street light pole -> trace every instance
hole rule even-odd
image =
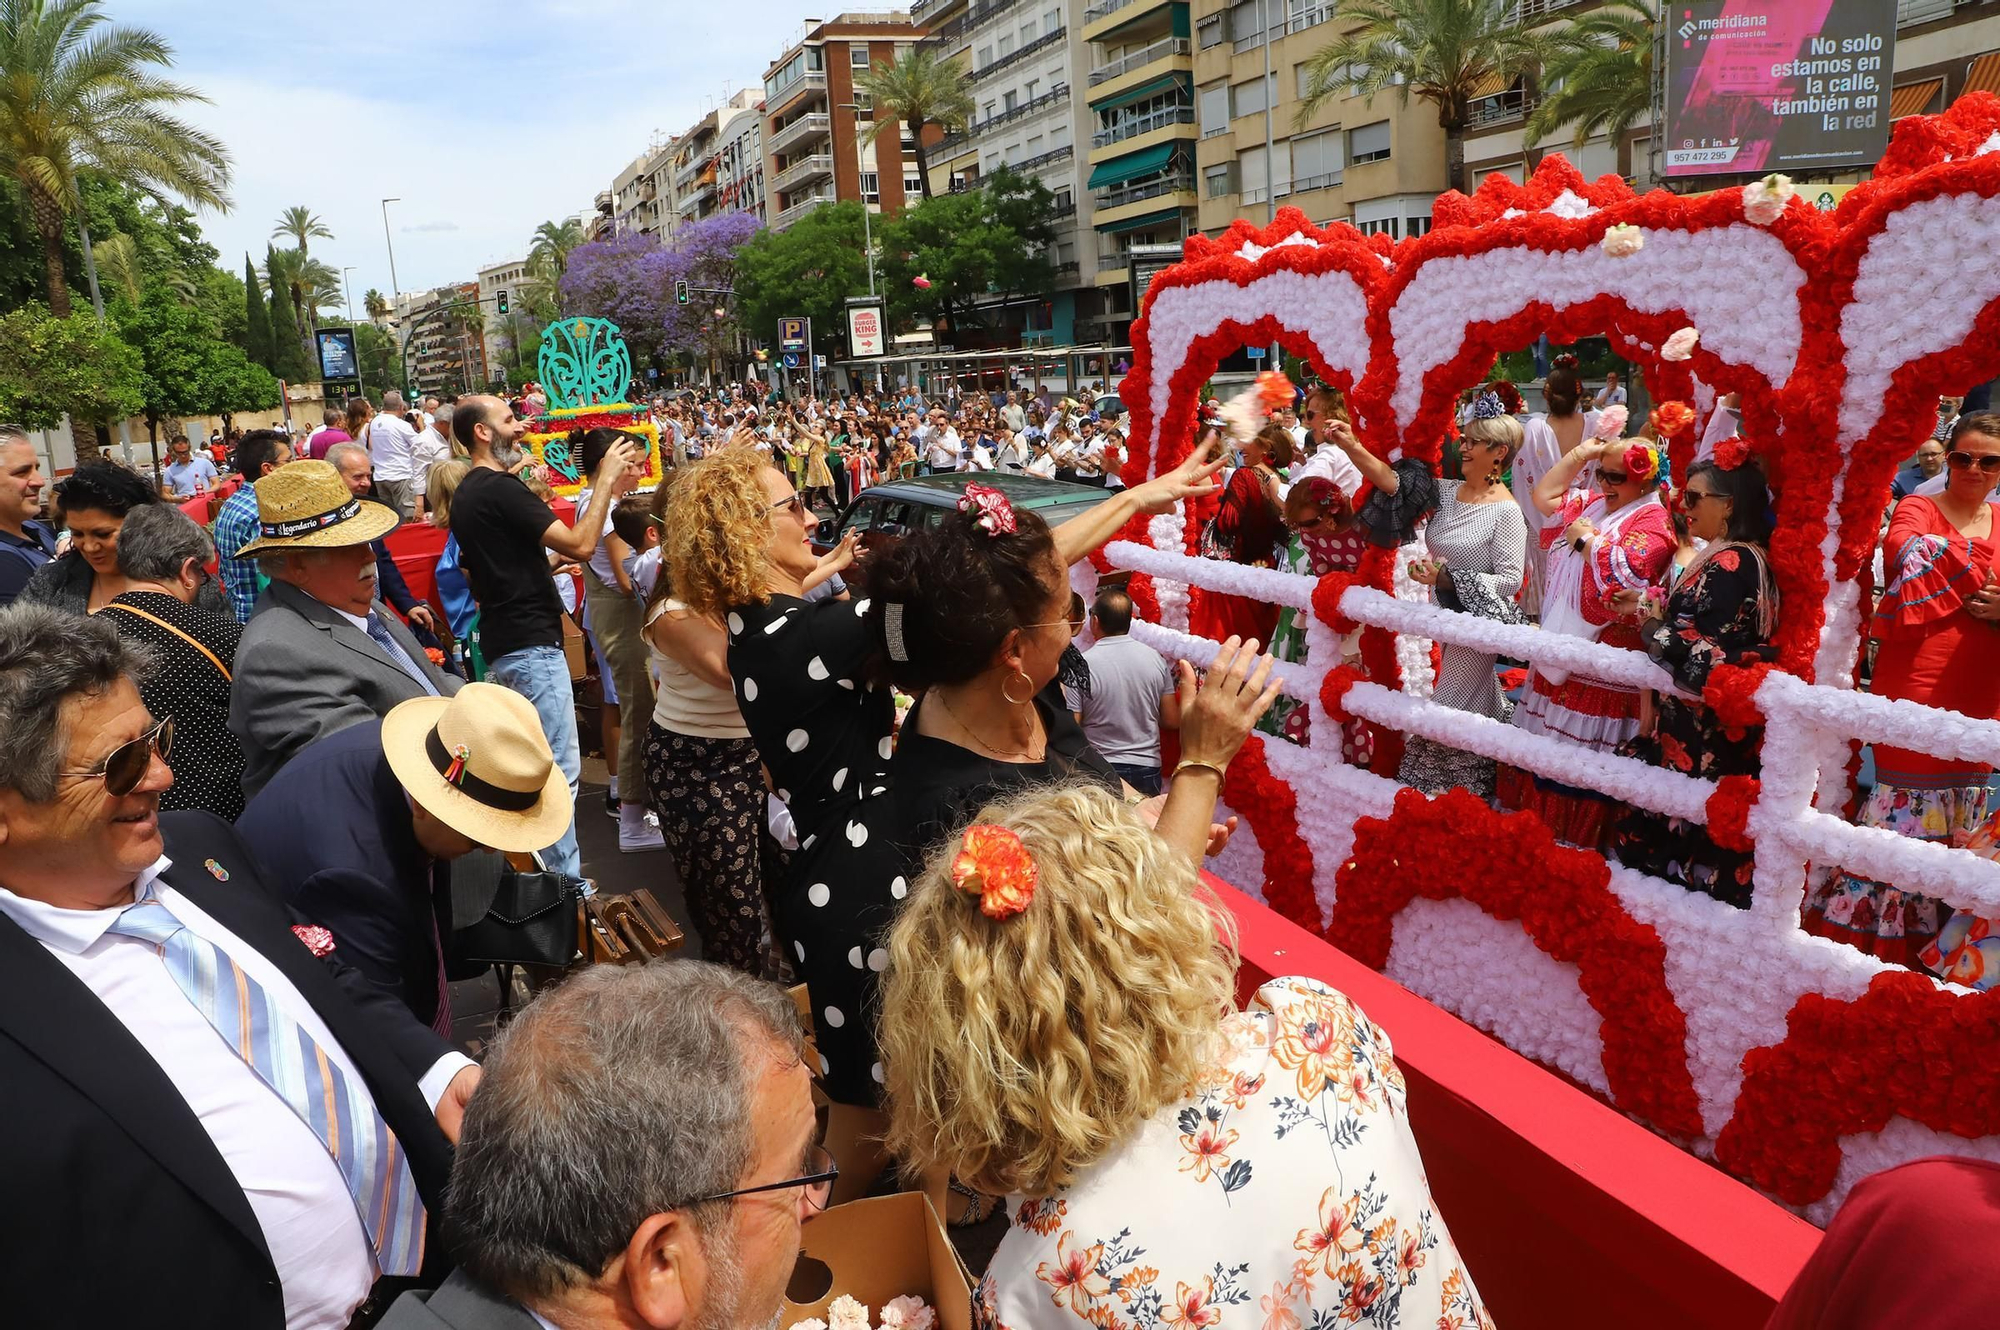
[[[387,203],[401,201],[400,198],[386,198],[381,201],[384,224],[385,240],[388,250],[388,257],[392,274],[392,294],[400,296],[400,288],[396,273],[393,252],[393,243],[390,231],[387,214]]]
[[[353,318],[351,295],[351,286],[348,281],[347,275],[356,269],[350,266],[342,268],[343,288],[346,312],[346,316],[351,325]]]
[[[864,248],[868,278],[868,293],[871,300],[877,296],[875,266],[872,243],[872,226],[869,205],[864,191],[858,189],[859,165],[859,155],[857,150],[857,197],[863,213],[864,227]],[[883,370],[878,360],[877,371],[877,391],[879,396],[883,389]],[[855,112],[857,119],[861,108],[857,103],[840,104],[840,108]],[[878,198],[880,194],[880,164],[878,160]]]

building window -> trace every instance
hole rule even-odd
[[[1223,16],[1219,14],[1202,19],[1197,25],[1198,48],[1205,50],[1219,45],[1225,40]]]
[[[879,174],[874,171],[863,171],[859,176],[860,192],[865,200],[872,203],[879,202]]]
[[[1342,131],[1334,129],[1314,134],[1294,137],[1291,141],[1293,188],[1299,192],[1340,184],[1344,164]]]
[[[1045,13],[1043,21],[1043,30],[1044,34],[1056,32],[1063,27],[1063,15],[1061,9],[1051,9]]]
[[[1289,12],[1288,31],[1297,32],[1325,21],[1334,16],[1334,5],[1331,0],[1289,0]]]
[[[1347,158],[1350,163],[1361,164],[1386,160],[1391,157],[1391,136],[1390,123],[1386,120],[1347,131]]]
[[[1432,219],[1427,215],[1422,217],[1412,217],[1406,219],[1405,237],[1414,238],[1427,234],[1432,227]]]
[[[1236,164],[1240,190],[1246,203],[1262,201],[1268,183],[1267,160],[1262,145],[1242,151],[1238,156]]]
[[[990,120],[996,113],[997,107],[997,103],[989,100],[983,104],[981,118],[984,120]]]
[[[1199,90],[1199,121],[1203,137],[1227,132],[1230,127],[1230,88],[1225,82]]]
[[[1225,197],[1236,192],[1235,185],[1235,162],[1223,162],[1208,167],[1204,169],[1205,197],[1212,199]]]
[[[874,115],[871,96],[864,92],[856,91],[854,95],[854,105],[857,119],[868,120],[872,119]]]
[[[1263,112],[1274,98],[1266,95],[1275,92],[1275,73],[1270,82],[1257,78],[1236,84],[1230,89],[1232,102],[1231,115],[1237,117]]]
[[[868,48],[864,45],[851,45],[848,49],[851,68],[858,71],[864,71],[870,68],[870,56]]]
[[[1025,148],[1026,157],[1032,158],[1040,156],[1044,152],[1045,138],[1041,135],[1035,135],[1028,139]]]
[[[1041,83],[1041,79],[1031,79],[1025,84],[1024,95],[1025,100],[1031,103],[1036,99]]]
[[[1023,46],[1031,44],[1036,38],[1036,28],[1032,21],[1022,25],[1020,29],[1020,39]]]
[[[1014,52],[1014,40],[1012,34],[1003,34],[998,38],[997,47],[997,53],[1000,58],[1004,58]]]
[[[1004,112],[1011,112],[1017,109],[1018,103],[1018,94],[1011,89],[1002,94],[1002,104]]]
[[[906,174],[903,181],[903,190],[906,197],[913,197],[921,195],[923,187],[923,182],[920,176]]]
[[[993,62],[993,49],[989,46],[978,48],[975,54],[974,66],[975,70],[983,68]]]

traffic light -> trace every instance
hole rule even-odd
[[[497,291],[497,313],[504,315],[509,312],[508,293],[504,288]]]
[[[684,306],[690,303],[690,289],[689,282],[685,280],[677,280],[675,286],[675,296],[677,304]]]

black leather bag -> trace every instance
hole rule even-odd
[[[585,880],[557,872],[521,873],[510,870],[501,874],[492,898],[480,918],[455,934],[454,948],[460,961],[483,964],[519,964],[557,968],[567,966],[577,953],[577,903],[584,897]]]

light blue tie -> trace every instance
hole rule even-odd
[[[150,895],[123,911],[107,933],[139,939],[157,947],[174,982],[235,1053],[318,1135],[345,1179],[384,1276],[413,1276],[424,1262],[425,1210],[403,1150],[370,1100],[303,1027],[291,1019],[262,986],[222,950],[193,932]]]
[[[395,640],[379,617],[372,611],[365,616],[369,636],[383,649],[390,659],[422,686],[427,694],[434,697],[440,695],[421,668],[415,663]]]

